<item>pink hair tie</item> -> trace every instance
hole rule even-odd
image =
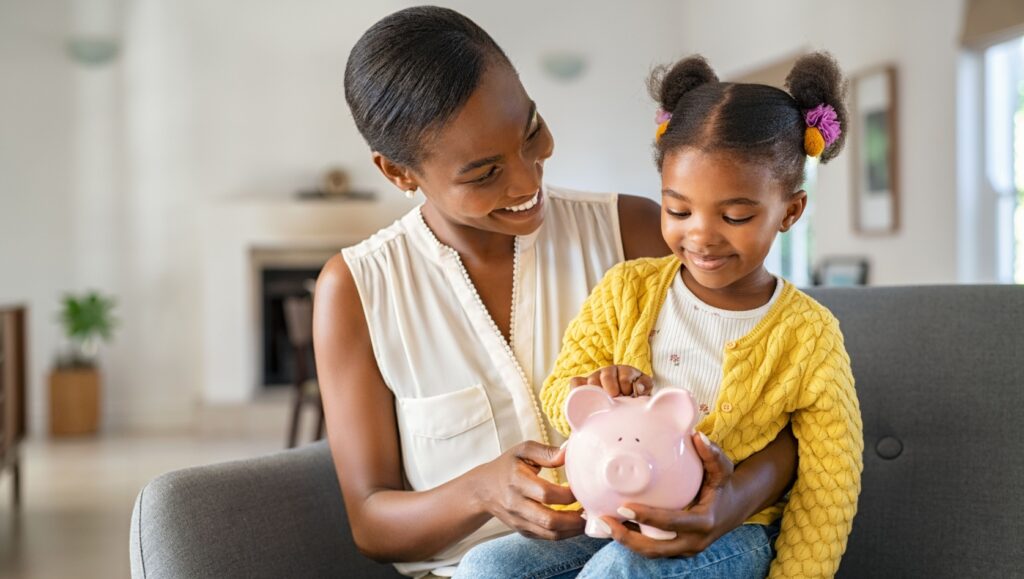
[[[672,113],[666,111],[662,109],[658,109],[656,116],[656,124],[661,124],[668,121],[672,118]]]
[[[835,109],[831,105],[825,104],[821,104],[813,108],[806,110],[804,114],[805,123],[809,127],[814,127],[820,132],[826,147],[830,146],[838,139],[842,132]]]

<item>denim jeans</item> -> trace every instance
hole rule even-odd
[[[765,578],[775,553],[773,545],[780,528],[777,523],[771,525],[743,525],[721,537],[706,550],[692,557],[648,559],[613,541],[580,536],[559,541],[529,539],[517,534],[509,535],[474,547],[459,564],[455,579],[531,579],[680,578],[696,579],[725,578]]]

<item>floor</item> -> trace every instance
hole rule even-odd
[[[288,409],[284,399],[235,410],[213,417],[206,417],[198,423],[218,425],[175,434],[112,434],[89,438],[60,440],[34,439],[23,444],[23,502],[20,512],[13,510],[10,499],[11,484],[9,475],[0,476],[0,579],[129,578],[128,532],[131,512],[137,492],[150,479],[169,470],[265,454],[283,448]]]

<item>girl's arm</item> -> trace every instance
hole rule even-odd
[[[540,466],[560,466],[564,457],[559,449],[529,442],[515,446],[493,461],[481,465],[437,488],[419,492],[405,490],[393,395],[384,382],[373,354],[368,329],[353,277],[340,254],[329,261],[317,283],[314,316],[314,343],[330,447],[356,545],[366,556],[385,561],[416,561],[428,559],[473,532],[494,515],[523,534],[552,540],[582,533],[583,522],[577,513],[552,511],[544,504],[569,504],[575,500],[568,490],[536,476]]]
[[[780,536],[776,544],[778,554],[771,568],[769,577],[832,577],[836,573],[850,533],[859,495],[863,465],[863,427],[848,355],[845,350],[838,327],[824,332],[818,344],[817,358],[810,365],[814,370],[800,394],[798,409],[792,416],[792,429],[799,442],[799,464],[797,477],[784,513]]]

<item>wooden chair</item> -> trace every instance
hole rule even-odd
[[[27,316],[25,307],[0,308],[0,475],[9,468],[13,477],[12,497],[15,508],[21,507],[21,481],[19,443],[23,440],[26,434],[26,330]]]
[[[316,432],[316,440],[324,436],[324,416],[318,383],[312,373],[309,362],[312,358],[312,299],[307,296],[285,298],[283,305],[286,329],[293,355],[294,381],[294,402],[287,443],[288,448],[294,448],[298,443],[298,433],[301,414],[304,406],[311,405],[317,409],[318,413]]]

